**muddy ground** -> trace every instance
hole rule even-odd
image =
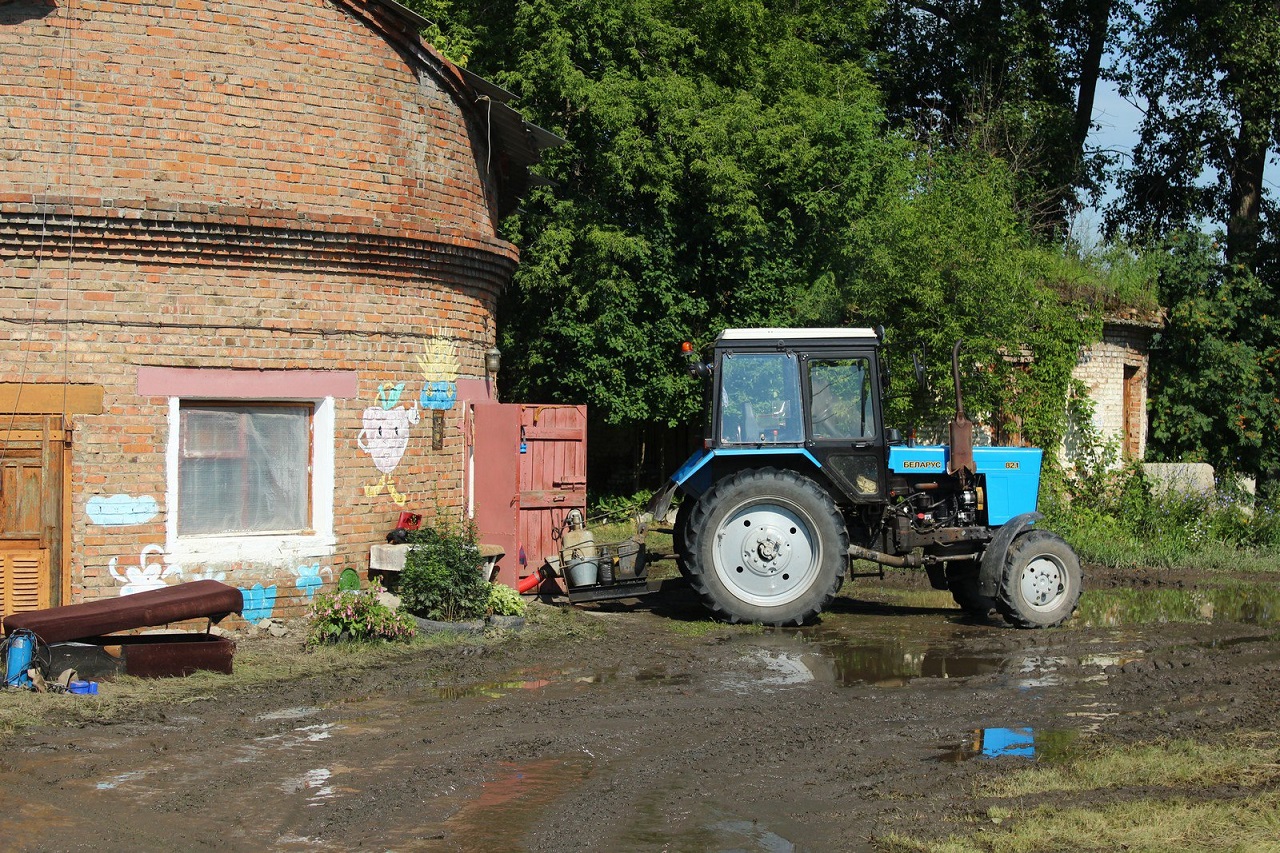
[[[1236,729],[1273,730],[1280,706],[1280,647],[1270,614],[1247,608],[1224,618],[1207,608],[1200,623],[1138,624],[1117,614],[1114,625],[1031,632],[965,619],[913,577],[851,582],[818,626],[786,631],[711,625],[686,587],[627,603],[580,609],[509,637],[440,648],[375,671],[340,672],[194,701],[147,706],[128,722],[30,729],[7,740],[0,755],[0,838],[9,850],[649,850],[706,851],[865,850],[893,830],[925,838],[946,836],[973,810],[974,780],[1028,763],[1046,742],[1116,742],[1181,737],[1215,740]],[[1193,575],[1090,572],[1091,595],[1111,588],[1194,589],[1202,582]]]

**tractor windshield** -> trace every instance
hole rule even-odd
[[[873,393],[869,360],[863,356],[825,359],[812,359],[809,364],[812,433],[815,440],[830,439],[862,439],[874,437],[876,432],[872,401]]]
[[[799,375],[798,358],[792,353],[727,353],[720,362],[720,441],[727,444],[745,444],[801,442],[804,438],[800,414]]]

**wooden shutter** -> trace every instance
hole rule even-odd
[[[48,549],[30,550],[0,550],[0,575],[2,579],[2,596],[0,600],[0,615],[44,609],[50,607],[50,575],[48,569]]]

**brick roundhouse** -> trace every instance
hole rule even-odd
[[[403,508],[457,516],[465,504],[465,401],[493,397],[484,355],[495,344],[494,304],[517,262],[517,249],[498,235],[497,223],[525,187],[539,147],[555,142],[502,103],[507,94],[447,62],[416,35],[421,19],[388,0],[0,0],[0,347],[0,548],[5,612],[108,597],[198,578],[217,578],[244,590],[249,619],[293,614],[349,569],[364,574],[371,545],[381,541]]]

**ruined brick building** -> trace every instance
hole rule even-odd
[[[0,551],[5,611],[108,597],[182,580],[215,577],[244,590],[249,619],[294,612],[348,569],[362,570],[405,504],[456,513],[465,502],[465,400],[493,397],[484,354],[495,345],[494,302],[512,274],[518,251],[498,233],[497,223],[524,190],[540,147],[556,142],[503,104],[507,94],[451,64],[416,35],[423,20],[389,0],[0,0],[0,470]]]

